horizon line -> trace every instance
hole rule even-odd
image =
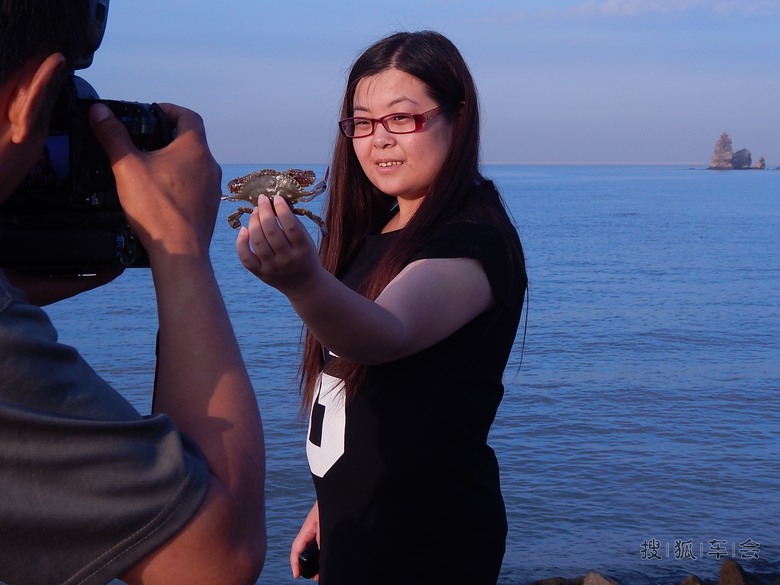
[[[529,165],[543,166],[547,165],[551,166],[555,165],[610,166],[700,166],[707,169],[707,164],[699,162],[659,161],[555,161],[548,160],[546,161],[508,161],[492,160],[480,162],[481,165],[515,165],[520,166]],[[254,162],[218,162],[218,164],[241,166],[261,165],[274,166],[288,166],[292,164],[303,166],[322,166],[327,163],[308,163],[298,162],[294,163],[286,162],[266,162],[262,163]]]

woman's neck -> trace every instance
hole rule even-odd
[[[424,198],[409,200],[397,198],[397,212],[392,216],[384,227],[381,233],[386,233],[402,229],[411,219],[421,204]]]

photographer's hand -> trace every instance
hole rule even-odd
[[[89,111],[94,133],[109,155],[125,215],[149,254],[157,299],[159,322],[159,353],[154,411],[168,415],[181,431],[195,440],[208,462],[212,477],[207,496],[194,518],[176,536],[121,577],[127,584],[210,583],[254,583],[265,553],[264,483],[265,467],[262,426],[253,388],[247,372],[209,259],[209,247],[221,194],[221,171],[208,148],[201,118],[191,111],[172,105],[161,106],[178,130],[172,144],[152,152],[138,152],[124,127],[105,106],[96,105]]]
[[[152,261],[159,258],[158,251],[168,254],[199,256],[206,256],[213,230],[221,194],[221,170],[208,149],[202,119],[194,112],[174,105],[162,104],[162,108],[176,127],[177,135],[171,144],[159,150],[141,153],[136,149],[124,127],[105,106],[97,104],[89,111],[95,134],[110,157],[122,207],[133,230],[138,234]]]

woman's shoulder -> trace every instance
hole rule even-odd
[[[476,239],[496,243],[503,241],[508,235],[514,240],[516,233],[515,229],[498,192],[492,182],[486,180],[474,185],[472,194],[461,208],[453,211],[440,227],[431,234],[432,238],[457,239],[463,241],[464,237],[468,240]]]
[[[495,186],[489,181],[484,181],[474,186],[474,191],[467,204],[455,212],[437,229],[433,231],[417,258],[450,257],[464,257],[476,259],[483,267],[494,290],[501,298],[517,296],[519,288],[525,286],[526,279],[524,254],[518,233]]]
[[[508,246],[514,247],[501,229],[497,229],[496,224],[482,217],[465,213],[459,213],[439,228],[431,232],[425,243],[416,254],[415,259],[439,257],[467,257],[481,259],[486,256],[495,255]]]

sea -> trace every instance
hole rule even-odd
[[[780,573],[780,170],[714,171],[694,165],[490,165],[482,171],[498,185],[512,214],[525,249],[530,285],[525,314],[505,376],[505,396],[489,437],[499,461],[510,530],[499,584],[519,585],[554,576],[573,578],[595,570],[625,585],[678,584],[689,575],[713,580],[727,558],[758,574]],[[234,249],[236,233],[224,220],[238,204],[223,201],[211,248],[215,268],[255,389],[264,420],[268,468],[266,487],[269,551],[260,583],[293,584],[288,559],[290,545],[315,498],[305,456],[305,419],[300,415],[297,374],[302,325],[284,297],[241,268]],[[150,271],[133,267],[110,285],[48,307],[63,342],[78,347],[91,365],[143,413],[150,412],[157,324]],[[260,168],[311,168],[322,178],[324,165],[286,164],[223,165],[224,181]],[[441,534],[452,543],[452,560],[470,552],[460,548],[457,534]],[[304,204],[317,214],[322,201]],[[304,219],[317,239],[316,225]]]

